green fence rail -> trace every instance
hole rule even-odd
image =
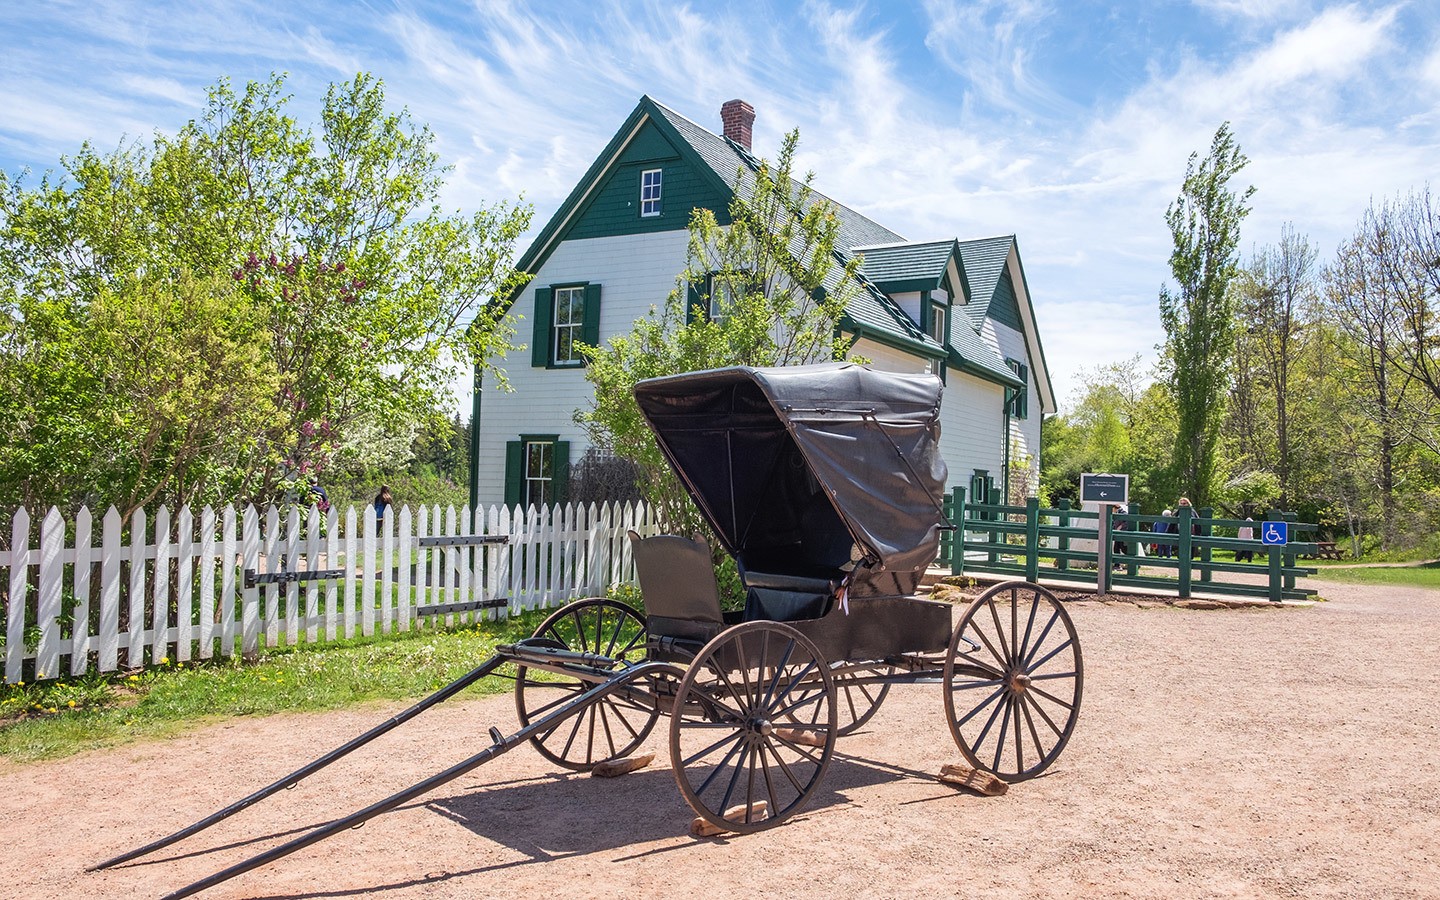
[[[1272,509],[1261,521],[1215,518],[1209,509],[1180,508],[1174,516],[1148,515],[1132,503],[1125,514],[1113,513],[1107,525],[1097,513],[1071,508],[1067,500],[1055,508],[1042,508],[1033,496],[1022,506],[967,500],[965,488],[955,487],[945,499],[946,514],[957,528],[942,538],[939,561],[955,574],[977,573],[1016,576],[1035,582],[1043,578],[1102,586],[1105,591],[1134,587],[1157,589],[1185,598],[1198,593],[1263,598],[1273,601],[1308,598],[1314,591],[1296,587],[1296,577],[1312,574],[1317,570],[1296,564],[1299,558],[1318,554],[1315,542],[1296,540],[1297,536],[1313,536],[1318,526],[1297,521],[1295,514]],[[1264,521],[1287,522],[1290,542],[1276,547],[1263,546],[1259,538]],[[1099,541],[1111,548],[1109,567],[1099,571]],[[1266,575],[1263,585],[1234,579],[1235,574]],[[1255,538],[1239,540],[1238,529],[1251,526]],[[1150,555],[1149,548],[1159,545],[1169,549],[1169,555]],[[1171,533],[1154,531],[1157,522],[1175,530]]]

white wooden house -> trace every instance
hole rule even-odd
[[[724,225],[736,172],[757,162],[751,151],[752,108],[736,99],[723,106],[720,136],[644,96],[518,262],[532,279],[511,301],[517,331],[529,346],[500,361],[514,391],[483,390],[477,402],[475,493],[481,503],[548,503],[566,500],[568,469],[584,455],[588,443],[572,417],[592,396],[575,342],[599,343],[630,330],[633,322],[664,302],[687,263],[688,220],[694,207],[709,208]],[[953,486],[1010,485],[1012,497],[1035,484],[1038,472],[1041,416],[1055,412],[1055,401],[1015,236],[913,242],[837,202],[843,252],[864,258],[860,288],[839,326],[856,340],[852,351],[881,369],[937,372],[945,381],[941,442]]]

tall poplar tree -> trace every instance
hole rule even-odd
[[[1180,193],[1167,210],[1166,218],[1174,243],[1169,265],[1179,290],[1162,287],[1159,300],[1161,320],[1167,334],[1166,362],[1178,416],[1178,428],[1173,457],[1177,485],[1198,507],[1213,503],[1217,481],[1217,450],[1235,342],[1233,300],[1227,289],[1237,272],[1239,231],[1255,188],[1233,191],[1229,184],[1249,161],[1237,146],[1227,121],[1216,131],[1208,154],[1203,160],[1191,153]]]

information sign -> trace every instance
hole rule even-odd
[[[1128,475],[1122,474],[1094,473],[1083,473],[1080,479],[1080,499],[1084,502],[1094,502],[1102,504],[1116,505],[1128,503]]]
[[[1261,523],[1260,522],[1262,545],[1285,545],[1288,540],[1288,523],[1281,521],[1266,521]]]

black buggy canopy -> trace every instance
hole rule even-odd
[[[925,568],[935,559],[944,518],[941,506],[947,471],[938,449],[941,382],[932,375],[882,372],[846,362],[771,368],[734,367],[643,380],[634,387],[638,404],[666,457],[727,550],[745,570],[836,578],[857,562],[850,589],[857,594],[912,594]]]

